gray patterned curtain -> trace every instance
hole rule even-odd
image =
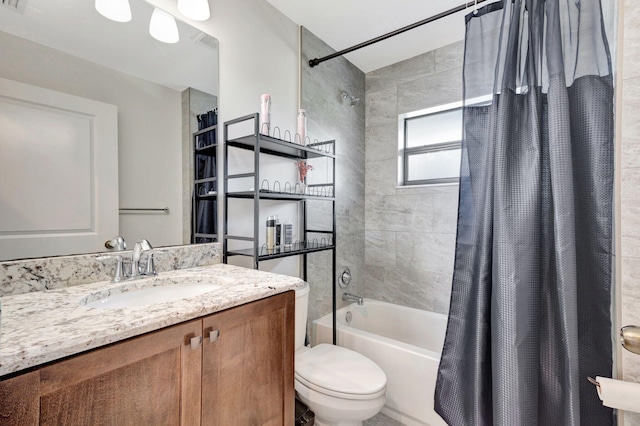
[[[465,104],[456,257],[448,327],[437,379],[435,409],[451,425],[564,425],[613,425],[613,410],[603,407],[587,377],[612,375],[611,307],[613,207],[613,82],[610,58],[599,0],[506,0],[487,6],[467,16],[464,73]]]

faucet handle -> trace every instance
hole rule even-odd
[[[154,251],[152,246],[147,239],[140,239],[135,244],[132,254],[131,277],[133,278],[145,275],[156,275],[155,265],[153,259],[153,255]],[[147,263],[144,273],[140,264],[141,258],[146,252],[147,256]]]
[[[147,260],[145,271],[145,275],[149,276],[153,275],[153,276],[157,275],[157,272],[155,266],[154,260],[154,256],[155,252],[152,250],[148,251]]]
[[[117,260],[116,264],[116,268],[113,275],[112,282],[120,282],[123,278],[127,278],[128,276],[124,268],[124,260],[123,256],[119,255],[103,255],[96,257],[96,260],[103,261],[113,259]]]

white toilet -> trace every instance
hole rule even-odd
[[[377,414],[386,403],[386,376],[382,369],[372,361],[358,353],[342,347],[326,344],[320,344],[311,348],[304,346],[308,312],[309,288],[308,284],[296,290],[295,319],[295,389],[299,398],[315,413],[316,426],[361,426],[363,421]]]

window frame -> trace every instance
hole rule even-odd
[[[407,145],[407,126],[409,121],[421,117],[458,109],[462,110],[463,106],[463,102],[459,101],[398,115],[398,179],[397,183],[399,187],[413,187],[423,185],[459,184],[459,175],[454,177],[431,179],[409,179],[409,156],[444,151],[449,151],[461,148],[463,126],[461,122],[460,135],[460,140],[448,141],[430,145],[424,145],[408,148]]]

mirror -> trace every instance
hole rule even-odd
[[[192,133],[198,130],[196,116],[217,107],[218,85],[218,44],[216,39],[178,20],[179,43],[168,44],[157,41],[149,35],[149,21],[155,7],[142,0],[130,0],[132,20],[124,24],[108,20],[95,10],[93,1],[19,0],[17,8],[4,4],[0,5],[0,53],[0,78],[116,106],[117,110],[117,167],[117,182],[109,182],[117,191],[114,203],[109,203],[111,214],[117,215],[118,233],[124,237],[130,249],[137,239],[146,238],[155,246],[188,244],[191,239],[191,197],[193,173]],[[61,245],[44,252],[0,256],[0,260],[105,251],[103,240],[100,245],[86,249]],[[46,187],[48,179],[43,178],[37,188],[21,196],[31,198],[52,191]],[[0,209],[8,210],[8,203],[3,200],[3,185],[17,185],[5,176],[0,181]],[[42,158],[22,166],[24,174],[43,167]],[[71,194],[60,193],[54,201],[69,204]],[[46,215],[55,209],[51,201],[38,215]],[[6,229],[0,227],[0,244],[9,238]],[[23,232],[25,239],[35,237],[28,232]],[[196,110],[189,107],[199,102]],[[41,134],[42,140],[48,140],[47,135]],[[4,143],[0,138],[0,153]]]

